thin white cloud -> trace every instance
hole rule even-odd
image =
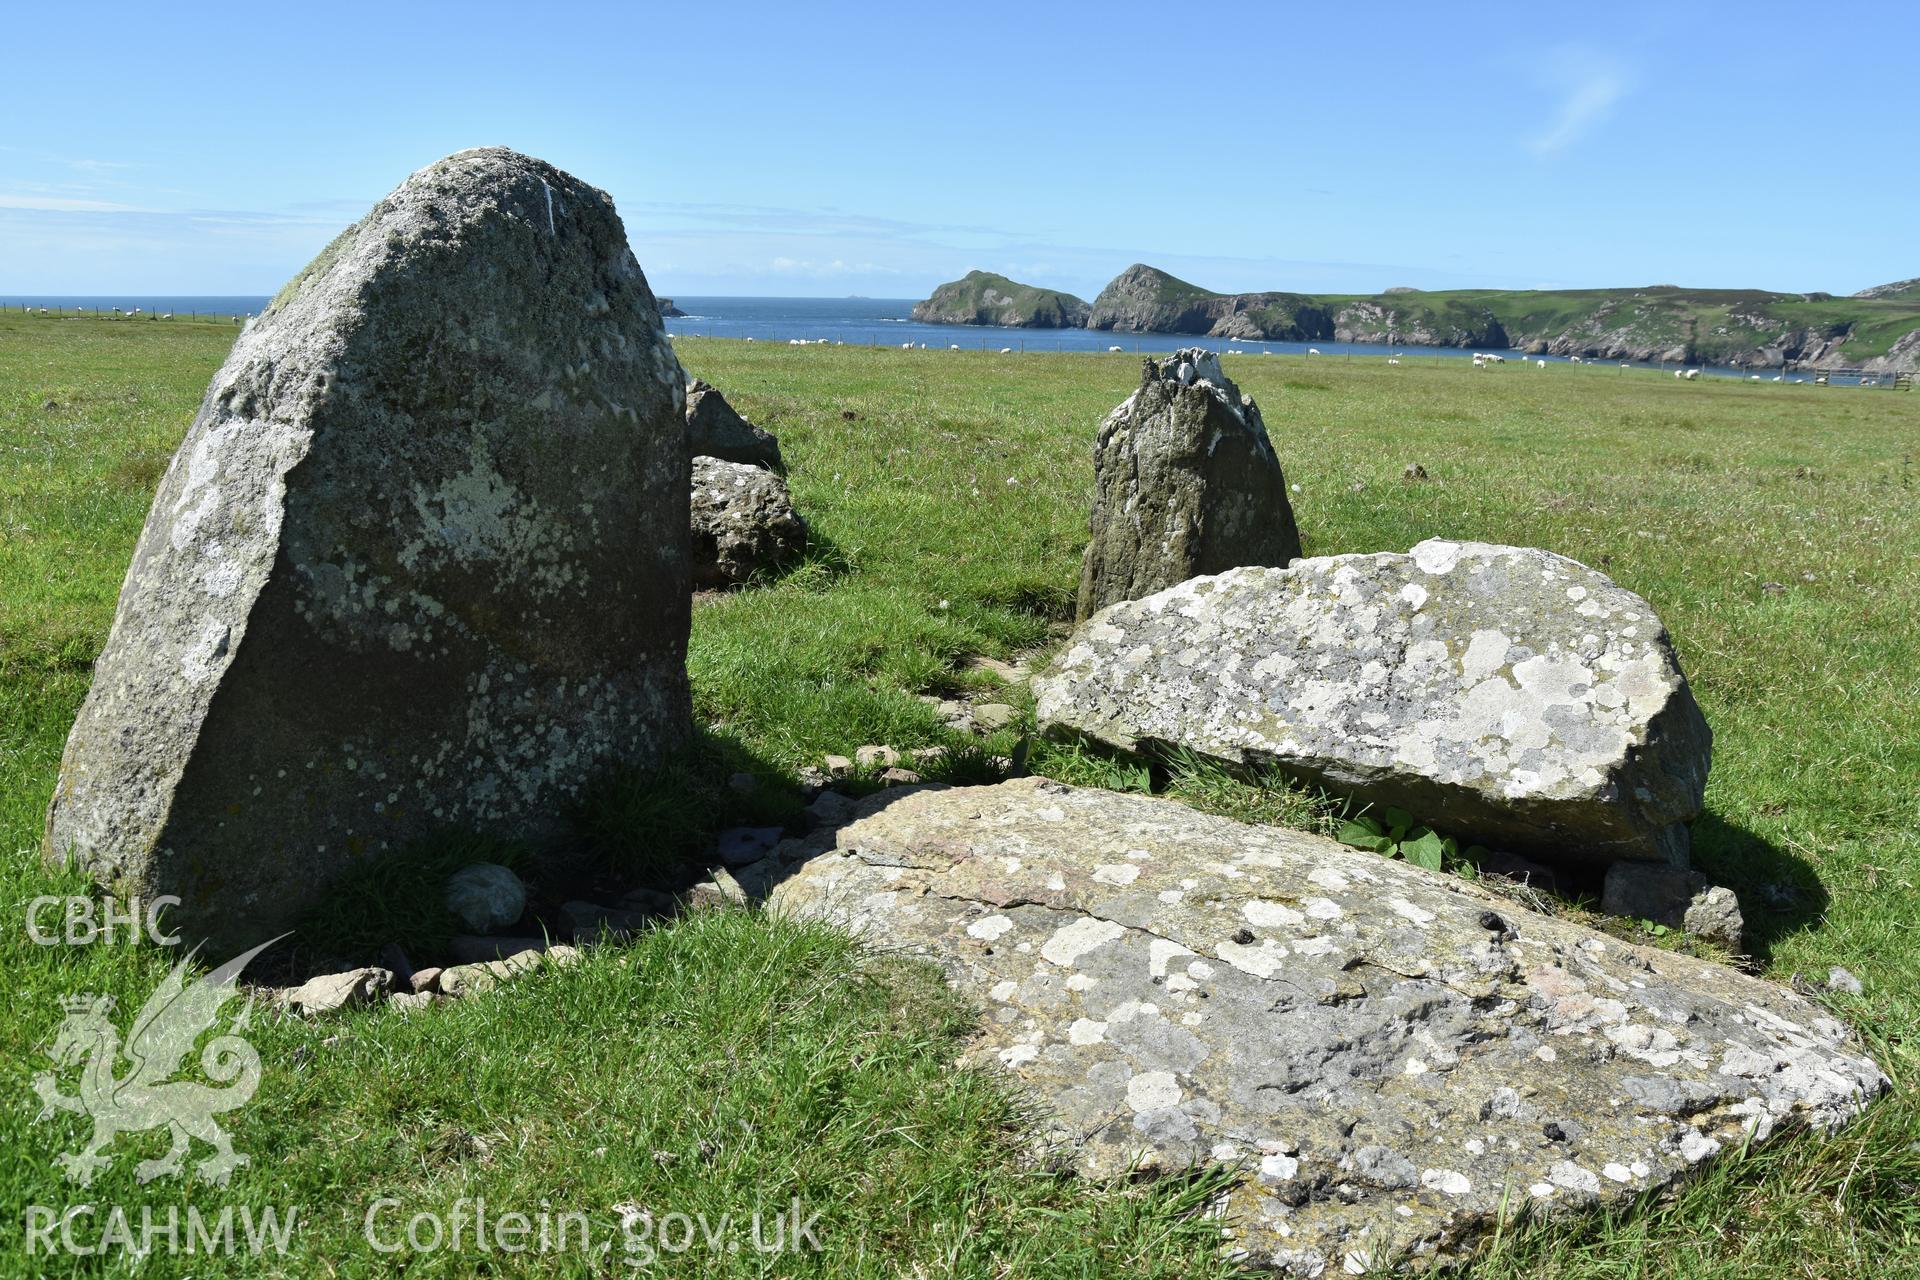
[[[1563,95],[1558,108],[1547,123],[1545,130],[1527,141],[1527,148],[1537,155],[1545,156],[1560,153],[1587,136],[1606,121],[1629,87],[1626,77],[1614,67],[1588,62],[1576,68],[1570,66],[1553,87]]]
[[[824,262],[780,256],[773,258],[769,264],[770,269],[783,275],[797,275],[821,278],[829,278],[853,275],[890,275],[901,274],[897,269],[869,262],[848,263],[840,259]]]
[[[37,194],[12,194],[0,193],[0,209],[14,209],[44,212],[79,213],[141,213],[152,211],[122,203],[89,199],[57,197]]]

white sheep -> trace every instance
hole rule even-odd
[[[1386,363],[1391,366],[1396,366],[1401,363],[1398,358],[1388,357]]]
[[[1306,354],[1310,356],[1317,356],[1322,354],[1318,348],[1310,347],[1309,348]]]
[[[1000,354],[1007,354],[1011,353],[1013,349],[1010,347],[1004,347],[1000,349]]]
[[[1118,345],[1110,345],[1107,349],[1108,353],[1123,353],[1123,348]]]
[[[1688,380],[1695,380],[1699,377],[1701,370],[1697,368],[1685,371],[1684,377]]]
[[[1541,369],[1544,370],[1547,366],[1547,362],[1543,359],[1537,359],[1535,363],[1537,369]]]

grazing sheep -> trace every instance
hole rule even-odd
[[[1318,348],[1310,347],[1309,348],[1306,354],[1310,356],[1317,356],[1322,354]]]
[[[1543,359],[1536,359],[1536,368],[1544,370],[1547,366],[1547,362]]]
[[[1684,375],[1687,380],[1696,380],[1700,375],[1701,370],[1697,368],[1687,370]]]
[[[1110,353],[1123,353],[1123,348],[1118,345],[1111,345],[1106,349]]]
[[[1000,354],[1007,354],[1011,353],[1013,349],[1010,347],[1004,347],[1000,349]]]
[[[1398,358],[1388,357],[1386,363],[1391,366],[1396,366],[1400,364],[1400,360]]]

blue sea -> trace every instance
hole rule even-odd
[[[849,345],[1025,352],[1042,351],[1082,351],[1163,354],[1182,347],[1201,347],[1224,353],[1294,355],[1318,354],[1332,359],[1396,359],[1409,364],[1471,359],[1475,349],[1366,343],[1251,341],[1184,335],[1116,333],[1081,329],[1054,330],[917,324],[910,319],[913,299],[704,297],[675,296],[676,305],[687,315],[666,321],[669,334],[786,343],[843,343]],[[1543,359],[1550,364],[1575,362],[1564,356],[1527,356],[1514,350],[1493,351],[1516,363]],[[1707,366],[1702,374],[1752,380],[1751,371]],[[1783,382],[1811,383],[1816,374],[1782,373]],[[1584,361],[1596,367],[1618,369],[1618,362]],[[1858,378],[1833,375],[1833,384],[1854,383]],[[1662,366],[1640,363],[1627,366],[1644,371]],[[1759,380],[1772,381],[1777,371],[1766,371]],[[1879,386],[1891,386],[1890,376],[1877,379]]]
[[[1185,335],[1129,334],[1079,329],[1032,329],[917,324],[910,319],[913,299],[674,296],[685,316],[666,321],[669,334],[788,344],[826,344],[1024,352],[1079,351],[1163,354],[1180,347],[1201,347],[1225,353],[1304,355],[1316,349],[1323,357],[1429,363],[1468,359],[1474,352],[1465,348],[1401,347],[1368,343],[1245,341]],[[46,309],[67,314],[126,314],[138,309],[143,317],[164,315],[243,317],[261,312],[270,298],[265,295],[203,296],[42,296],[0,295],[0,310]],[[1753,380],[1750,371],[1707,366],[1707,375]],[[1514,351],[1499,352],[1513,362],[1542,359],[1550,363],[1570,363],[1564,356],[1529,357]],[[1780,381],[1812,383],[1813,373],[1782,373]],[[1857,378],[1833,375],[1834,384],[1857,382]],[[1774,381],[1776,370],[1760,374],[1760,381]],[[1883,387],[1892,385],[1888,376],[1875,380]],[[1588,361],[1606,369],[1618,363]],[[1642,370],[1658,366],[1632,365]]]

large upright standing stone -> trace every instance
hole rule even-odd
[[[102,883],[123,893],[179,895],[186,931],[233,949],[285,928],[345,869],[437,828],[456,827],[541,840],[557,835],[569,800],[603,766],[650,763],[687,731],[688,488],[683,375],[609,197],[547,164],[500,148],[460,152],[415,174],[312,262],[238,339],[161,484],[121,594],[115,622],[66,751],[47,826],[48,857],[78,857]]]
[[[1192,347],[1164,361],[1145,360],[1140,387],[1102,424],[1095,446],[1096,491],[1078,601],[1079,622],[1109,604],[1140,598],[1196,576],[1243,566],[1283,566],[1303,554],[1283,475],[1256,404],[1222,373],[1216,354]]]

